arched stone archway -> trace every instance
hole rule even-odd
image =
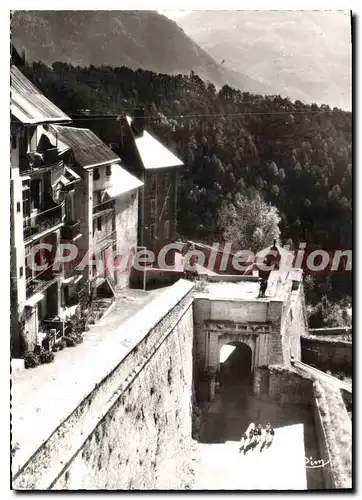
[[[224,342],[220,348],[219,357],[219,381],[221,387],[227,386],[242,385],[247,386],[251,385],[252,380],[253,356],[253,349],[247,342],[233,341],[228,343]]]
[[[244,348],[249,348],[251,352],[251,357],[250,372],[254,371],[255,362],[256,346],[256,337],[249,335],[239,335],[237,336],[228,334],[224,334],[218,338],[218,361],[217,370],[221,369],[220,368],[220,354],[222,350],[223,346],[227,345],[236,346],[240,345],[247,346]],[[240,349],[244,349],[242,346]]]

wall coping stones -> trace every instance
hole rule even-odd
[[[69,371],[60,373],[56,372],[56,363],[54,363],[54,377],[43,384],[38,389],[32,396],[31,400],[12,407],[12,441],[18,448],[12,460],[12,473],[13,477],[19,472],[35,453],[74,411],[80,406],[93,390],[100,386],[103,380],[109,376],[148,334],[168,313],[172,309],[186,297],[194,287],[194,283],[184,280],[180,280],[158,296],[123,323],[114,331],[107,334],[101,343],[91,348],[79,359],[79,363],[70,367]]]
[[[334,338],[335,339],[325,338],[321,337],[323,336],[307,335],[302,335],[301,338],[302,339],[306,341],[310,341],[312,343],[319,343],[332,344],[336,346],[351,347],[352,347],[352,341],[350,341]]]

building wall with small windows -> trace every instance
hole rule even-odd
[[[143,230],[143,245],[156,253],[163,247],[169,243],[175,241],[176,233],[176,217],[177,195],[177,172],[175,168],[166,168],[162,169],[147,171],[145,177],[144,201],[140,203],[140,217],[144,219]]]
[[[116,289],[121,289],[129,286],[132,265],[134,255],[137,250],[138,239],[137,237],[138,215],[138,190],[133,190],[120,196],[115,200],[116,218],[116,232],[117,236],[116,251],[116,268],[115,273]]]

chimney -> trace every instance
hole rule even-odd
[[[143,136],[143,134],[145,127],[145,112],[144,107],[139,107],[134,110],[134,117],[132,122],[132,126],[134,133],[138,136]]]

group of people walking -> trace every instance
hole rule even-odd
[[[269,448],[273,441],[275,433],[269,422],[268,422],[264,429],[260,424],[251,423],[248,428],[242,436],[240,443],[239,453],[244,452],[244,454],[249,450],[256,449],[261,442],[260,453],[265,447]]]

